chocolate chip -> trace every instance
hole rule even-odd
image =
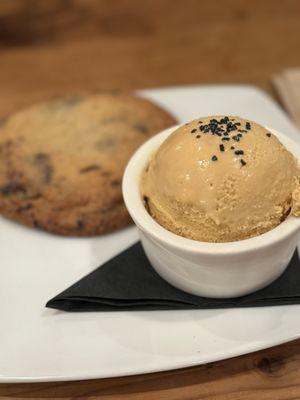
[[[44,162],[44,161],[49,159],[49,155],[45,153],[36,153],[34,156],[35,161],[40,162]]]
[[[217,156],[213,155],[212,157],[212,161],[217,161],[218,160]]]
[[[251,124],[248,122],[247,121],[245,126],[247,130],[250,130],[251,128]]]
[[[113,200],[108,204],[104,205],[99,211],[103,214],[107,213],[109,211],[113,210],[117,207],[121,205],[123,201],[122,198],[120,198],[118,199]]]
[[[133,125],[133,129],[139,131],[140,133],[147,134],[149,132],[148,128],[145,124],[141,123],[137,123]]]
[[[12,181],[7,184],[1,187],[0,188],[0,193],[5,196],[7,196],[19,194],[25,194],[27,191],[26,187],[20,183],[15,181]]]
[[[112,185],[110,186],[117,186],[121,185],[121,180],[119,179],[114,179],[116,180],[112,180],[110,184]]]
[[[33,207],[32,204],[28,203],[30,204],[27,204],[20,206],[15,210],[18,212],[23,212],[28,210],[32,208]]]
[[[44,183],[48,184],[51,181],[53,173],[53,169],[50,156],[48,154],[44,153],[38,153],[34,155],[34,163],[40,170],[42,172],[43,178]]]
[[[79,170],[79,173],[85,173],[90,172],[92,171],[101,169],[102,168],[98,165],[94,164],[87,166]]]
[[[78,219],[76,225],[76,226],[78,230],[82,230],[85,226],[85,224],[83,220],[82,219]]]
[[[37,228],[42,229],[43,228],[39,221],[37,221],[34,217],[33,222],[33,226]]]

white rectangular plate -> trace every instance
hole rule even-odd
[[[46,301],[110,258],[136,241],[137,233],[134,227],[109,235],[97,238],[79,239],[59,237],[24,227],[4,219],[0,219],[1,267],[0,290],[0,382],[53,381],[111,377],[144,373],[185,367],[210,362],[262,349],[300,337],[300,305],[242,309],[177,311],[68,313],[51,310],[44,307]],[[140,91],[141,94],[163,105],[176,115],[181,122],[204,115],[229,114],[240,115],[272,127],[287,134],[297,140],[299,133],[284,113],[266,94],[251,86],[188,86]]]

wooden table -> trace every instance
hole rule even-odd
[[[284,68],[300,66],[300,0],[230,0],[214,1],[180,0],[0,0],[0,117],[20,107],[42,99],[47,99],[61,94],[108,90],[124,90],[169,85],[219,83],[245,83],[256,84],[272,93],[270,77]],[[50,399],[57,398],[146,399],[202,399],[217,400],[254,399],[287,400],[300,399],[300,340],[275,348],[233,359],[190,369],[124,378],[65,383],[5,385],[0,385],[0,398],[37,398]]]

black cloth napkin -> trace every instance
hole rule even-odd
[[[300,303],[300,272],[298,254],[296,250],[286,271],[274,282],[267,287],[252,294],[237,298],[225,299],[213,299],[195,296],[176,289],[161,278],[152,267],[147,259],[140,243],[136,243],[131,247],[110,260],[47,302],[46,307],[67,311],[110,311],[133,310],[164,310],[187,309],[204,309],[284,305]]]

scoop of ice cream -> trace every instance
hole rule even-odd
[[[273,134],[258,124],[238,117],[217,116],[197,119],[177,129],[166,139],[152,158],[142,177],[141,191],[148,209],[153,218],[165,228],[179,235],[200,241],[215,242],[225,242],[241,240],[261,234],[273,228],[282,222],[293,209],[295,215],[300,215],[300,191],[297,178],[298,172],[297,163],[294,157]]]

